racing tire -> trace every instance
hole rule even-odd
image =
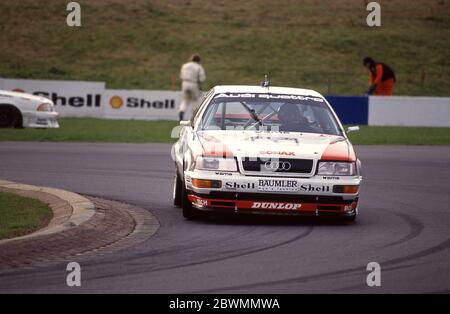
[[[342,221],[346,223],[353,223],[356,219],[357,215],[355,214],[351,216],[341,217]]]
[[[22,116],[19,110],[12,106],[0,106],[0,128],[21,128],[22,126]]]
[[[173,189],[173,205],[176,207],[181,207],[182,205],[182,182],[178,173],[178,170],[174,178]]]
[[[189,220],[193,220],[200,219],[204,217],[202,212],[199,210],[193,207],[192,204],[188,198],[188,193],[183,183],[182,186],[182,190],[181,188],[182,194],[182,200],[181,204],[184,218],[185,218]]]

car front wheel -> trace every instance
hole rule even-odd
[[[21,127],[21,115],[19,111],[13,107],[9,106],[4,106],[6,107],[1,106],[3,107],[0,107],[0,128],[10,128],[17,127],[17,128]]]
[[[191,220],[199,219],[204,217],[203,213],[199,210],[193,207],[192,204],[188,198],[188,193],[186,189],[184,184],[182,182],[182,189],[181,187],[182,194],[182,200],[181,204],[183,212],[183,215],[186,219]]]
[[[347,223],[351,223],[355,221],[357,216],[355,213],[354,215],[343,217],[341,217],[343,221]]]
[[[179,207],[182,205],[182,182],[179,176],[178,172],[176,172],[176,174],[174,178],[173,189],[173,202],[174,206]]]

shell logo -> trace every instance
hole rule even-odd
[[[123,105],[123,99],[119,96],[112,96],[109,101],[110,105],[113,109],[120,109]]]

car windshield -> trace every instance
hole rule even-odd
[[[199,129],[206,130],[259,130],[308,133],[317,133],[335,135],[342,135],[340,128],[334,116],[323,98],[314,96],[289,95],[285,94],[237,94],[223,93],[215,96],[209,104],[202,117]]]

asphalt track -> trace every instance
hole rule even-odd
[[[0,143],[0,178],[26,183],[61,188],[80,193],[126,202],[146,208],[156,215],[161,225],[156,235],[142,244],[113,254],[93,259],[82,264],[82,286],[78,288],[67,288],[65,264],[0,275],[0,293],[26,292],[41,293],[65,292],[182,293],[352,293],[415,293],[450,292],[450,147],[400,146],[357,146],[356,151],[363,163],[364,182],[361,193],[360,214],[356,223],[347,225],[330,222],[267,218],[225,219],[220,217],[207,221],[185,221],[179,209],[171,206],[173,164],[170,157],[170,145],[41,143]],[[381,287],[367,287],[366,282],[366,265],[373,260],[381,265]]]

